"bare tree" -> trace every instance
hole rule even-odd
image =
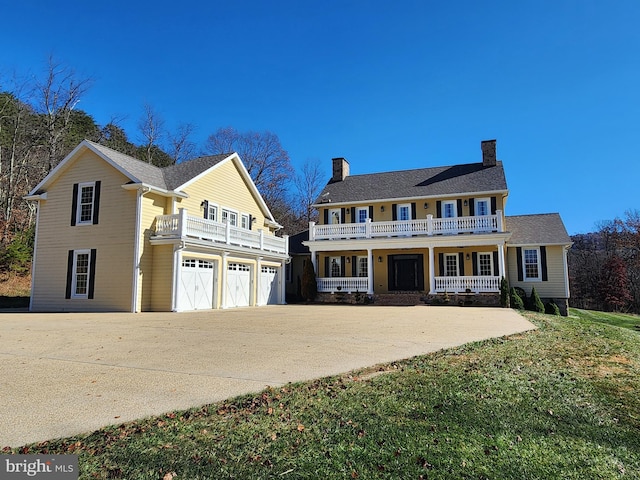
[[[324,185],[326,178],[318,160],[308,160],[304,162],[300,173],[295,176],[294,185],[295,183],[297,201],[300,211],[299,215],[302,222],[306,225],[311,221],[316,221],[318,213],[313,205]]]
[[[175,133],[168,133],[169,149],[169,154],[172,158],[174,163],[179,163],[195,156],[196,148],[196,144],[190,139],[195,130],[195,126],[190,123],[184,123],[179,125]]]
[[[156,112],[150,104],[146,103],[143,106],[143,114],[138,122],[138,127],[139,131],[146,142],[144,146],[145,150],[145,159],[149,164],[153,163],[154,157],[154,150],[158,149],[160,141],[164,135],[164,121],[160,115]]]
[[[205,154],[215,154],[237,152],[242,160],[258,189],[270,206],[280,203],[286,198],[287,188],[293,177],[293,172],[287,151],[283,148],[277,135],[268,131],[262,132],[238,132],[233,126],[219,129],[208,138],[205,147]]]

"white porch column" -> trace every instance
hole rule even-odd
[[[259,305],[259,300],[261,296],[261,290],[262,286],[260,276],[261,278],[261,270],[263,257],[258,256],[256,260],[256,271],[254,276],[255,280],[256,289],[255,290],[256,294],[256,298],[254,302],[253,301],[253,306]]]
[[[498,251],[498,264],[499,276],[501,277],[505,277],[506,279],[505,266],[505,259],[504,244],[499,244],[497,245]]]
[[[367,257],[368,255],[367,262],[368,284],[368,289],[367,294],[374,294],[374,289],[373,280],[374,282],[373,271],[374,267],[372,249],[367,249]]]
[[[281,260],[281,266],[280,275],[278,275],[279,283],[278,288],[279,286],[279,291],[280,299],[279,304],[286,305],[286,279],[287,281],[286,272],[286,260]]]
[[[179,293],[179,288],[181,280],[182,247],[182,245],[174,245],[173,258],[173,284],[172,307],[172,311],[178,311]]]
[[[222,257],[221,267],[222,271],[220,277],[221,278],[220,285],[221,285],[220,289],[221,299],[220,308],[224,309],[227,308],[226,299],[226,293],[228,286],[228,256],[229,252],[223,252]]]
[[[317,260],[316,255],[317,257],[317,253],[315,250],[311,249],[310,250],[311,261],[313,266],[314,272],[317,278],[319,275],[319,273],[317,267]]]
[[[315,240],[315,222],[309,222],[309,240],[311,241]]]
[[[435,262],[434,247],[429,245],[429,294],[435,294]]]

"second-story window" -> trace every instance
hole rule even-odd
[[[209,204],[208,207],[208,211],[207,218],[210,220],[217,222],[218,220],[218,207],[214,205]]]
[[[328,219],[330,224],[338,224],[342,223],[341,216],[341,209],[332,209],[330,210],[329,211],[329,219]]]
[[[357,222],[360,223],[364,223],[367,221],[368,215],[368,208],[359,208],[356,210],[357,216]]]
[[[489,199],[478,199],[476,200],[475,211],[475,215],[480,216],[484,216],[489,215]]]
[[[401,204],[403,205],[398,205],[398,220],[402,221],[411,220],[411,205],[409,204]]]
[[[238,224],[238,214],[235,212],[226,209],[222,209],[222,223],[229,223],[233,226],[237,226]]]
[[[453,218],[457,216],[456,213],[456,202],[452,201],[446,201],[442,203],[443,213],[443,217],[446,218]]]
[[[71,219],[71,226],[98,224],[98,217],[100,194],[100,181],[94,182],[87,182],[75,184],[73,186],[72,212]]]
[[[246,214],[242,214],[241,217],[241,227],[244,229],[249,229],[250,227],[250,216]]]

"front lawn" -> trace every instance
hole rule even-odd
[[[166,479],[355,478],[424,479],[640,479],[640,333],[595,321],[573,312],[569,318],[525,313],[539,328],[529,333],[476,343],[352,374],[274,388],[221,403],[99,430],[92,434],[13,449],[12,453],[79,453],[82,479]]]

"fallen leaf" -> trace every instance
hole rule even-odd
[[[305,426],[302,424],[298,424],[297,429],[300,433],[301,432],[305,430]]]
[[[163,476],[163,480],[171,480],[178,475],[174,472],[169,472]]]

